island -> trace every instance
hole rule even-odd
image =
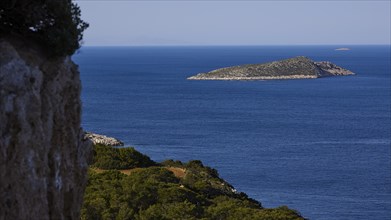
[[[340,67],[328,61],[324,61],[316,62],[303,56],[296,57],[274,62],[258,64],[250,64],[228,67],[218,69],[205,73],[200,73],[194,76],[187,78],[189,80],[264,80],[287,79],[310,79],[324,77],[354,75],[352,71]]]
[[[350,49],[351,48],[342,47],[344,48],[340,48],[334,49],[337,51],[349,51]]]

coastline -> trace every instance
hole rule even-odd
[[[197,75],[196,76],[188,77],[187,80],[228,80],[226,81],[233,80],[243,80],[247,81],[256,80],[280,80],[299,79],[312,79],[319,78],[318,76],[310,75],[301,75],[281,76],[269,76],[249,77],[213,77],[207,76],[205,77]]]
[[[84,127],[96,132],[117,138],[141,151],[157,161],[173,158],[178,160],[199,159],[209,166],[217,167],[222,176],[239,189],[269,208],[285,204],[275,197],[280,188],[301,181],[300,190],[322,197],[326,195],[334,195],[314,202],[313,197],[297,193],[294,188],[285,189],[277,195],[298,210],[306,217],[313,219],[328,217],[336,219],[343,215],[347,219],[359,218],[376,212],[375,218],[382,219],[390,211],[368,201],[361,201],[360,204],[367,206],[368,210],[361,210],[356,205],[344,200],[344,195],[333,194],[335,189],[327,184],[316,185],[329,175],[336,187],[346,189],[353,199],[360,200],[347,185],[360,189],[360,194],[370,193],[375,196],[385,192],[374,187],[363,188],[369,183],[376,186],[384,181],[384,153],[389,145],[372,140],[369,134],[384,140],[384,133],[366,133],[371,126],[377,125],[376,131],[384,131],[389,121],[385,121],[388,97],[378,94],[388,94],[390,75],[381,66],[388,65],[383,55],[388,54],[389,48],[377,46],[354,50],[345,55],[333,57],[333,61],[356,72],[357,76],[347,77],[326,77],[319,79],[259,81],[190,81],[185,78],[213,69],[211,65],[224,66],[223,62],[219,63],[212,61],[226,52],[227,48],[214,48],[217,54],[208,52],[212,49],[186,48],[167,49],[167,54],[157,53],[155,48],[144,48],[148,53],[156,55],[156,63],[150,66],[151,70],[161,71],[167,74],[137,74],[139,65],[135,63],[128,63],[128,57],[136,57],[138,50],[127,49],[124,59],[111,61],[118,65],[107,66],[109,71],[103,68],[96,69],[98,64],[106,64],[106,48],[96,49],[79,54],[78,60],[85,68],[84,81],[89,82],[84,85]],[[230,48],[231,54],[227,59],[227,63],[264,61],[263,53],[272,54],[273,51],[282,56],[286,56],[303,47],[291,48],[281,48],[271,47],[264,50],[236,48]],[[277,172],[285,175],[287,160],[291,166],[301,166],[303,162],[295,158],[311,156],[322,159],[322,164],[315,160],[305,161],[308,166],[303,166],[298,170],[291,170],[294,179],[289,175],[274,176]],[[325,60],[335,55],[333,49],[327,50],[323,47],[315,47],[308,52]],[[354,177],[357,167],[361,167],[362,163],[371,164],[374,157],[378,159],[375,163],[382,167],[371,166],[361,172],[365,179],[350,179],[341,177]],[[167,65],[178,52],[190,54],[174,71]],[[291,116],[297,116],[293,110],[309,113],[313,123],[299,124],[305,122]],[[295,140],[309,143],[308,147],[295,145],[290,148],[283,143],[294,143]],[[273,164],[265,154],[265,149],[271,157],[284,157],[284,160],[275,160]],[[87,56],[92,53],[97,53],[96,64],[90,62]],[[118,66],[126,67],[126,71],[134,74],[123,75]],[[374,151],[352,151],[356,146],[360,149],[370,148]],[[292,158],[285,157],[281,150],[289,150]],[[365,62],[358,64],[356,57],[366,57]],[[122,80],[119,84],[109,81],[109,77]],[[340,161],[349,166],[341,168],[334,161]],[[255,58],[248,61],[245,55],[251,52]],[[96,115],[102,111],[106,112],[104,120]],[[255,165],[259,160],[266,168],[261,169]],[[231,165],[234,160],[237,170],[231,171]],[[200,65],[194,68],[193,63],[199,58]],[[149,84],[151,91],[140,92]],[[314,167],[319,167],[319,172],[311,174]],[[122,87],[121,91],[116,89],[110,90],[115,85]],[[361,157],[365,153],[370,153],[373,157]],[[278,126],[268,121],[275,118]],[[330,153],[330,157],[321,156],[325,152]],[[304,182],[308,177],[316,182]],[[386,202],[384,197],[379,197],[379,202]],[[254,126],[257,121],[268,122]],[[328,143],[326,137],[332,137],[332,141]],[[329,173],[327,169],[334,169],[335,173]],[[270,137],[275,134],[280,134],[277,138]],[[279,180],[278,185],[274,182],[275,177]],[[363,142],[354,142],[361,137]],[[237,160],[247,156],[248,160]],[[156,103],[156,108],[148,104]],[[226,126],[231,121],[234,126]],[[306,135],[296,135],[296,131]],[[202,139],[202,148],[194,147],[200,145]],[[198,58],[201,51],[204,57]],[[136,116],[143,118],[130,117],[125,115]],[[125,52],[125,47],[118,50]],[[148,57],[141,62],[148,62]],[[96,78],[96,73],[103,78]],[[177,102],[180,108],[174,107]],[[367,177],[374,177],[370,181]],[[330,207],[334,210],[330,214]]]

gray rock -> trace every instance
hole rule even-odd
[[[0,37],[0,219],[79,219],[83,196],[87,178],[88,161],[91,155],[91,142],[83,139],[83,132],[80,127],[81,115],[81,105],[80,96],[81,86],[78,69],[69,57],[49,61],[34,44],[19,40],[7,40]]]
[[[94,144],[102,144],[108,146],[124,146],[124,143],[117,139],[112,137],[104,136],[106,135],[101,135],[89,132],[85,132],[85,138],[86,138],[90,139],[93,143]]]
[[[329,62],[315,62],[305,57],[300,56],[284,60],[261,64],[250,64],[217,69],[206,73],[201,73],[188,78],[191,80],[261,80],[284,79],[296,79],[317,78],[329,76],[344,75],[350,75],[355,74],[350,71]]]
[[[354,73],[348,70],[338,66],[328,61],[322,61],[320,62],[314,62],[322,71],[321,75],[319,76],[338,76],[353,75]]]

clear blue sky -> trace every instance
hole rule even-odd
[[[79,0],[75,2],[82,8],[82,18],[90,23],[90,28],[85,32],[84,45],[114,46],[123,45],[280,45],[313,44],[390,44],[390,1],[258,1],[119,1],[93,1]]]

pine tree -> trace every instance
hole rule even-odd
[[[88,27],[88,23],[85,22],[80,18],[81,14],[80,8],[70,0],[0,0],[0,36],[13,37],[18,37],[23,36],[23,38],[30,39],[42,45],[50,56],[56,57],[61,56],[72,55],[76,50],[80,48],[84,30]]]

